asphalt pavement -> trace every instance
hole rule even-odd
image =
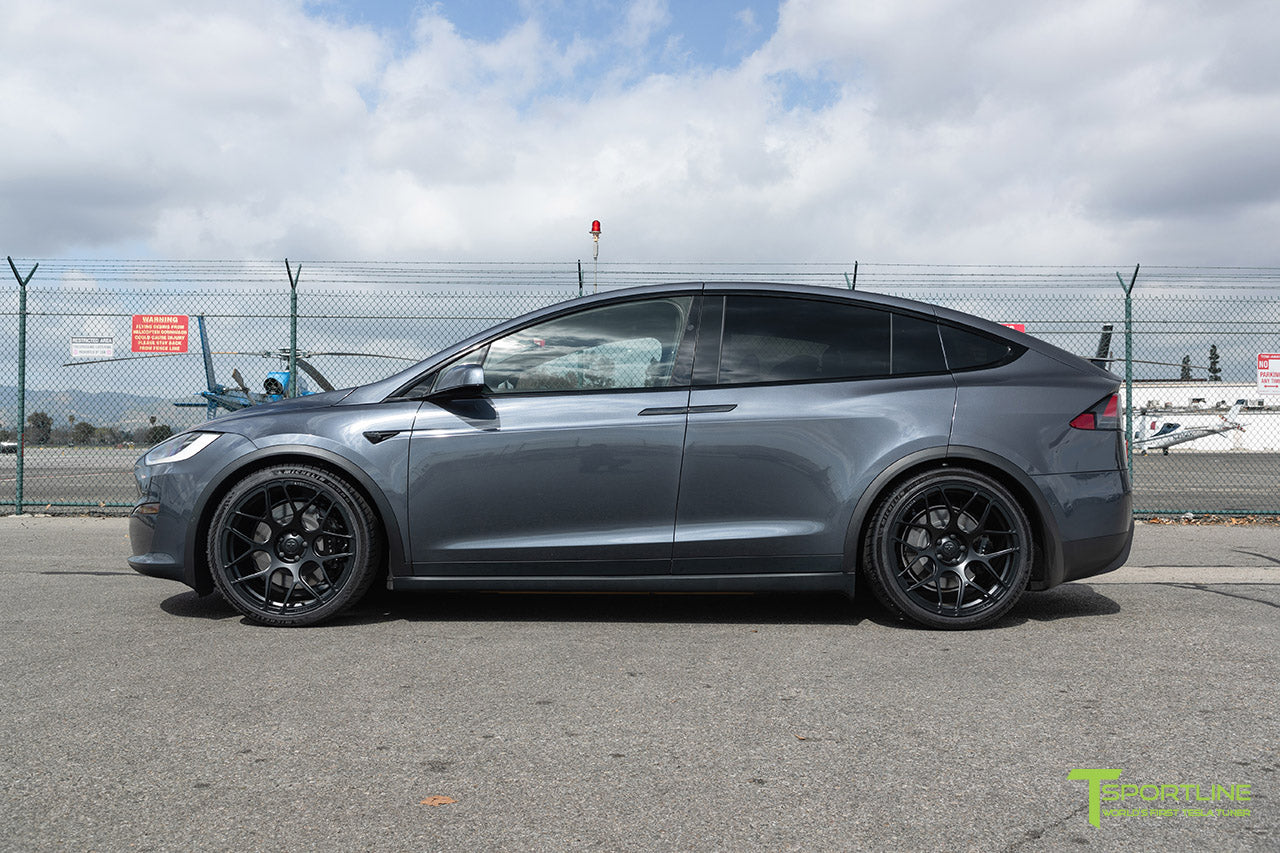
[[[0,622],[0,848],[18,850],[1059,850],[1277,850],[1280,843],[1280,526],[1139,525],[1130,565],[1110,575],[1029,595],[994,628],[964,633],[925,632],[894,621],[870,601],[828,596],[379,595],[336,624],[309,629],[265,629],[246,623],[216,596],[201,599],[180,585],[131,573],[124,519],[0,517],[0,574],[7,592]],[[1071,771],[1120,773],[1100,786],[1097,827],[1090,821],[1090,783]]]

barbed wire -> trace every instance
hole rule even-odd
[[[726,279],[742,276],[840,285],[849,283],[856,272],[859,287],[889,287],[1006,288],[1059,286],[1093,288],[1117,288],[1116,274],[1131,275],[1129,265],[1047,265],[868,263],[851,261],[644,261],[599,263],[591,272],[610,288],[621,282]],[[304,260],[291,262],[303,268],[302,286],[463,284],[499,287],[519,286],[578,285],[579,260],[557,261],[374,261]],[[204,285],[208,284],[287,285],[283,260],[69,259],[26,259],[24,268],[37,263],[40,270],[30,284],[39,289],[54,280],[61,286],[78,279],[136,285]],[[1140,268],[1138,288],[1192,289],[1210,286],[1265,290],[1280,288],[1280,268],[1235,266],[1220,267],[1153,265]]]

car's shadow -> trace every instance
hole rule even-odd
[[[396,592],[374,589],[356,606],[327,624],[334,626],[372,624],[395,621],[428,622],[555,622],[731,624],[774,624],[855,625],[865,621],[885,627],[927,631],[891,615],[863,587],[852,600],[839,593],[698,594],[630,593],[621,594],[422,592]],[[989,630],[1018,627],[1030,621],[1041,622],[1119,614],[1121,608],[1111,599],[1085,584],[1068,584],[1049,591],[1029,593]],[[163,612],[179,617],[217,620],[238,618],[251,625],[218,594],[202,597],[189,590],[160,602]]]

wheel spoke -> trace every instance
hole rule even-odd
[[[230,528],[229,532],[251,546],[251,550],[262,550],[263,543],[261,543],[236,528]]]
[[[284,597],[279,606],[280,612],[285,614],[293,593],[297,587],[297,582],[294,578],[290,577],[290,584]]]
[[[231,584],[242,584],[270,574],[276,567],[272,566],[251,574],[238,577],[231,580]]]
[[[321,595],[304,579],[306,578],[299,577],[298,582],[308,593],[310,593],[315,602],[319,602],[321,599]]]
[[[251,514],[238,509],[233,512],[233,514],[250,520],[256,523],[260,523],[265,520],[258,514]]]
[[[984,570],[989,577],[995,584],[1003,589],[1009,589],[1008,584],[1003,574],[997,570],[984,560],[974,560],[969,563],[969,567],[978,567]]]
[[[892,541],[901,546],[910,549],[916,553],[922,552],[925,548],[912,544],[905,539],[900,537],[894,537]]]

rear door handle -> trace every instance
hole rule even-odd
[[[721,405],[716,405],[694,406],[688,408],[688,414],[717,413],[723,413],[732,411],[736,408],[736,404],[725,404]]]
[[[682,414],[687,414],[690,409],[686,406],[680,407],[656,407],[648,408],[639,412],[639,416],[677,415]]]

